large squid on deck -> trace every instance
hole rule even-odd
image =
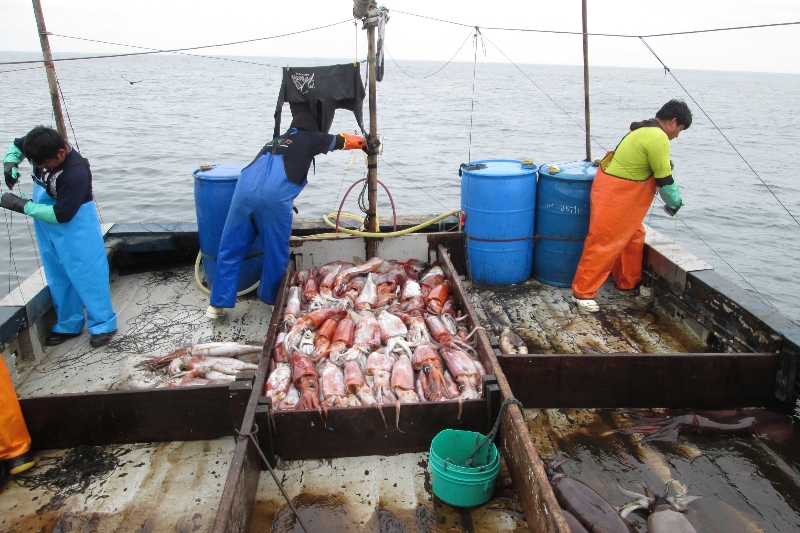
[[[685,505],[701,497],[688,495],[688,488],[683,488],[673,496],[668,496],[670,483],[678,487],[678,480],[669,480],[666,485],[664,494],[658,494],[642,484],[645,491],[645,495],[630,491],[618,486],[625,495],[635,498],[636,501],[622,506],[619,510],[620,517],[624,519],[632,512],[636,510],[643,510],[649,513],[647,523],[648,533],[697,533],[695,528],[683,514],[686,510]]]

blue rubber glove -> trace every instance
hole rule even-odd
[[[6,153],[3,162],[3,171],[6,184],[11,191],[19,180],[18,167],[24,156],[22,152],[16,145],[12,143]]]

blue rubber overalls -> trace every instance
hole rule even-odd
[[[109,280],[109,269],[95,201],[83,203],[70,222],[55,224],[34,219],[34,227],[46,277],[58,321],[52,329],[52,333],[80,334],[85,324],[91,335],[107,333],[117,330],[117,317],[112,305],[109,285],[98,280]],[[32,201],[45,205],[55,205],[56,201],[39,184],[34,184]]]
[[[306,178],[298,185],[290,183],[285,172],[282,155],[265,153],[243,170],[236,187],[225,225],[217,258],[217,265],[211,291],[210,306],[228,308],[235,306],[239,273],[245,255],[258,236],[263,247],[264,261],[257,294],[261,300],[274,305],[281,279],[289,260],[293,202],[307,183]]]

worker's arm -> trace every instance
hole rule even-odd
[[[648,160],[658,187],[659,194],[666,205],[665,211],[672,216],[684,205],[682,201],[678,187],[674,180],[672,173],[673,165],[670,159],[670,147],[669,140],[665,134],[661,135],[646,146],[646,150],[648,155]]]
[[[0,207],[24,214],[43,221],[51,223],[58,223],[53,206],[34,203],[23,194],[21,196],[17,196],[11,193],[4,193],[0,199]]]

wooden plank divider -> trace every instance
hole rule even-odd
[[[274,345],[288,293],[291,277],[294,272],[294,262],[290,260],[282,278],[262,351],[262,355],[252,387],[253,391],[247,404],[233,457],[214,522],[211,529],[212,533],[232,533],[248,530],[261,470],[261,459],[256,446],[248,436],[254,429],[258,400],[265,385],[270,363],[270,348]]]
[[[201,387],[119,390],[51,395],[21,399],[20,404],[32,441],[33,449],[61,449],[84,445],[127,444],[141,442],[160,442],[213,439],[233,434],[233,416],[229,398],[231,393],[228,385]]]
[[[517,405],[511,405],[505,410],[500,428],[500,440],[498,444],[502,452],[521,502],[530,531],[540,533],[571,533],[564,518],[546,475],[541,461],[530,437],[528,428],[521,411]],[[439,261],[445,273],[453,283],[453,295],[469,317],[468,321],[473,328],[479,325],[477,314],[445,248],[439,244],[438,249]],[[490,344],[486,331],[480,330],[476,333],[479,352],[483,361],[488,361],[487,371],[494,373],[504,401],[514,397],[511,388]]]
[[[663,354],[621,353],[599,354],[583,354],[504,355],[498,358],[511,388],[527,408],[620,408],[647,407],[713,409],[778,406],[774,394],[774,380],[781,358],[781,354],[761,353],[714,353],[692,354],[681,353]]]

